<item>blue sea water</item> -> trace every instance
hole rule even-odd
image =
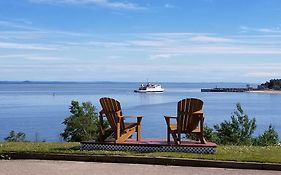
[[[102,97],[112,97],[120,101],[122,106],[124,115],[143,115],[142,132],[142,137],[150,137],[162,138],[166,137],[166,125],[163,116],[166,114],[171,115],[176,113],[176,103],[183,98],[193,97],[202,99],[204,103],[205,122],[208,126],[212,126],[225,120],[229,120],[237,102],[241,103],[244,110],[250,118],[255,117],[257,122],[257,127],[255,135],[261,134],[271,123],[274,127],[280,136],[281,134],[281,94],[242,93],[222,93],[200,92],[200,88],[229,87],[245,87],[247,84],[215,83],[161,83],[166,91],[163,93],[134,93],[133,90],[137,88],[140,83],[40,83],[29,83],[23,84],[12,83],[8,84],[0,84],[0,140],[3,140],[11,130],[21,131],[27,134],[27,140],[36,141],[34,140],[61,141],[60,134],[64,128],[63,122],[65,118],[69,116],[69,107],[72,100],[77,100],[80,102],[89,101],[96,106],[99,111],[100,107],[98,100]]]

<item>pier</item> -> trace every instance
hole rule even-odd
[[[201,92],[248,92],[255,89],[251,88],[207,88],[205,89],[201,89]]]

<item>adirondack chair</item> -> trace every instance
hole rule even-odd
[[[114,135],[115,143],[122,143],[128,139],[130,137],[136,132],[137,134],[137,142],[140,143],[141,135],[140,133],[141,129],[141,124],[142,116],[135,116],[137,117],[129,116],[123,116],[120,103],[116,100],[111,98],[104,97],[100,99],[100,103],[102,107],[102,109],[99,114],[100,134],[100,141],[104,141],[106,139],[105,137],[106,131],[110,132]],[[136,118],[138,122],[132,123],[125,123],[124,120],[126,118]],[[110,128],[105,128],[104,126],[104,122],[103,118],[106,117],[108,122],[110,126]]]
[[[171,134],[174,140],[175,144],[177,144],[177,145],[181,143],[181,133],[189,134],[193,133],[197,134],[196,135],[198,141],[200,138],[201,143],[205,143],[205,140],[203,136],[203,124],[204,120],[202,108],[203,107],[203,103],[204,102],[199,99],[191,98],[187,98],[182,100],[178,102],[177,107],[177,116],[164,116],[167,124],[167,142],[170,143],[170,134]],[[171,124],[171,119],[176,119],[176,124]]]

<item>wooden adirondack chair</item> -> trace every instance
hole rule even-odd
[[[197,138],[197,140],[200,139],[201,143],[205,143],[205,140],[203,136],[203,124],[204,120],[202,108],[203,107],[203,103],[204,102],[199,99],[192,98],[190,99],[187,98],[182,100],[178,102],[177,107],[177,115],[176,117],[170,116],[164,116],[167,124],[167,138],[168,144],[170,141],[170,135],[171,133],[174,140],[174,141],[177,145],[181,143],[181,133],[189,134],[194,133],[196,134]],[[176,119],[176,124],[172,124],[170,119]]]
[[[140,143],[140,139],[141,137],[140,133],[141,129],[141,124],[142,116],[138,116],[134,117],[133,118],[137,118],[137,122],[133,123],[125,123],[124,120],[126,118],[132,118],[132,117],[132,116],[128,117],[123,116],[120,103],[116,100],[111,98],[104,97],[100,99],[100,103],[102,107],[102,109],[100,112],[99,118],[100,130],[100,141],[104,141],[106,139],[105,136],[106,130],[110,130],[114,135],[115,141],[115,143],[121,143],[125,141],[136,132],[137,132],[137,142]],[[103,124],[104,122],[103,117],[106,117],[108,122],[110,126],[110,128],[105,129]]]

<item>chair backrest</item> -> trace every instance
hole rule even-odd
[[[109,123],[109,124],[114,131],[116,131],[118,119],[119,121],[121,116],[122,116],[122,112],[120,102],[114,99],[106,97],[104,97],[100,99],[100,102],[104,115],[106,115],[107,119]],[[121,131],[124,130],[124,122],[123,118],[121,118],[120,125]]]
[[[202,110],[203,106],[203,101],[199,100],[201,99],[190,98],[186,98],[188,99],[184,99],[178,102],[177,113],[177,124],[178,132],[185,133],[189,133],[193,130],[196,129],[199,123],[199,121],[197,118],[193,118],[192,115],[193,112],[197,111]]]

